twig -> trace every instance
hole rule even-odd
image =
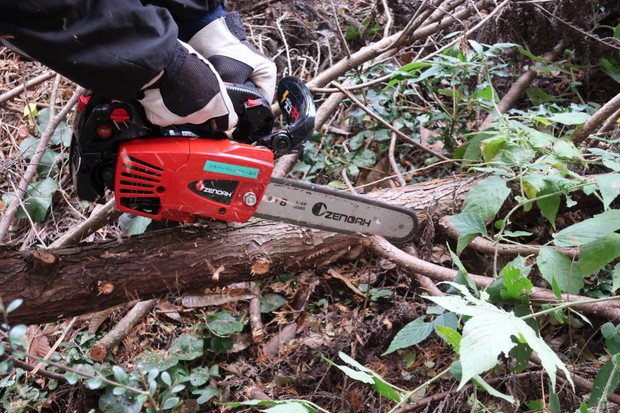
[[[616,112],[620,110],[620,93],[604,105],[595,113],[580,127],[576,129],[571,136],[571,138],[576,146],[580,145],[590,134],[594,133],[597,128],[604,124],[606,120]]]
[[[389,7],[387,3],[387,0],[382,0],[382,5],[384,9],[384,12],[386,16],[386,22],[384,28],[384,37],[390,36],[389,35],[389,34],[393,21],[392,13],[390,12]]]
[[[533,245],[529,246],[525,245],[497,244],[481,237],[477,237],[467,245],[479,252],[493,254],[497,251],[499,255],[510,256],[514,256],[521,255],[525,256],[530,255],[538,255],[542,246]],[[451,239],[458,239],[459,235],[458,231],[452,225],[448,216],[444,216],[439,221],[439,226]],[[562,248],[550,246],[553,249],[573,259],[577,259],[580,251],[576,248]]]
[[[458,272],[420,259],[412,256],[399,249],[380,236],[370,236],[371,244],[371,248],[380,255],[413,272],[418,272],[435,280],[442,281],[453,281]],[[586,313],[596,314],[614,320],[620,319],[620,306],[614,302],[608,301],[591,302],[590,298],[577,295],[562,294],[560,302],[556,297],[553,291],[538,287],[533,287],[528,295],[533,301],[549,303],[568,302],[574,303],[571,307]],[[495,280],[492,278],[474,274],[468,274],[475,284],[483,288],[491,285]]]
[[[121,214],[115,207],[115,200],[112,199],[99,209],[95,210],[91,216],[76,227],[70,231],[66,233],[49,245],[49,248],[59,248],[77,244],[102,227],[116,220]]]
[[[392,125],[386,121],[381,117],[375,113],[344,88],[336,81],[330,82],[338,89],[343,93],[354,103],[373,118],[396,134],[402,139],[412,144],[422,150],[445,161],[450,161],[450,159],[428,148],[401,132]]]
[[[0,355],[0,360],[12,362],[14,366],[23,370],[31,372],[36,368],[33,365],[25,362],[5,353],[5,354]],[[36,372],[38,375],[63,382],[66,380],[64,375],[57,373],[45,370],[41,370]]]
[[[38,364],[32,369],[31,374],[37,374],[41,368],[45,367],[42,362],[48,360],[54,353],[57,349],[59,345],[63,342],[66,336],[69,332],[75,323],[78,318],[77,316],[72,319],[62,333],[58,338],[52,347]]]
[[[62,121],[77,102],[79,97],[83,92],[84,88],[78,87],[71,98],[59,113],[53,119],[42,134],[36,149],[24,174],[18,185],[16,193],[8,207],[0,223],[0,243],[3,243],[8,234],[10,226],[14,218],[19,206],[27,191],[29,184],[35,176],[37,168],[44,154],[48,144],[58,124]]]
[[[250,299],[249,308],[249,319],[251,327],[251,336],[254,343],[257,343],[261,341],[266,337],[266,333],[261,318],[260,303],[261,291],[260,287],[257,283],[251,282],[249,284],[249,290],[254,297]]]
[[[29,88],[37,85],[54,77],[56,73],[52,71],[49,71],[45,73],[1,95],[0,96],[0,105],[7,101],[17,96]]]
[[[406,186],[406,181],[403,176],[400,170],[398,163],[397,163],[394,155],[396,143],[396,138],[397,136],[395,132],[392,132],[388,155],[390,164],[401,186]]]
[[[495,119],[497,114],[503,114],[513,107],[517,100],[531,84],[538,74],[537,70],[529,69],[520,76],[511,86],[507,93],[505,94],[497,105],[496,109],[496,113],[489,114],[478,130],[483,131],[489,128]],[[556,59],[564,47],[564,43],[560,42],[552,51],[542,56],[542,59],[546,61],[552,61]]]
[[[109,331],[107,335],[102,338],[91,347],[90,356],[93,361],[103,361],[112,351],[134,328],[141,320],[144,317],[154,308],[157,303],[158,299],[151,299],[145,301],[139,302],[125,315],[113,329]]]
[[[284,44],[287,57],[288,69],[289,75],[293,74],[292,70],[290,52],[287,40],[281,26],[281,22],[284,18],[286,16],[282,16],[276,20],[276,26]]]

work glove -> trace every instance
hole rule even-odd
[[[199,53],[209,60],[224,81],[230,83],[243,84],[249,79],[268,102],[272,102],[275,91],[277,73],[275,64],[262,54],[246,40],[246,33],[241,19],[237,11],[225,15],[211,22],[191,37],[188,43]]]
[[[194,50],[191,46],[179,41],[176,46],[173,57],[161,73],[143,87],[137,98],[144,108],[148,119],[154,124],[164,126],[175,124],[193,124],[212,131],[224,132],[233,128],[237,123],[238,117],[234,110],[232,103],[225,89],[225,85],[211,63]]]

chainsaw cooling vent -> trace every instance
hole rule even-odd
[[[159,194],[164,192],[165,188],[160,185],[161,180],[164,170],[163,168],[132,156],[126,155],[118,172],[115,188],[116,195],[119,199],[122,205],[130,209],[150,214],[157,214],[161,205]]]

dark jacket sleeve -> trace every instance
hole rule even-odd
[[[131,99],[148,82],[161,72],[173,56],[178,35],[177,26],[170,12],[161,6],[165,3],[158,0],[159,5],[142,3],[138,0],[48,0],[27,1],[0,0],[0,36],[18,49],[68,78],[100,95],[113,99]],[[208,8],[208,1],[203,2],[185,0],[168,2],[175,6],[175,13],[200,13],[200,7]],[[182,3],[195,4],[195,9],[190,12],[182,7]]]

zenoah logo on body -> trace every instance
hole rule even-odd
[[[320,202],[313,205],[312,210],[313,214],[318,217],[322,217],[325,219],[345,222],[350,224],[359,225],[363,227],[370,227],[371,223],[371,220],[351,215],[330,211],[325,203]]]
[[[239,182],[230,180],[201,180],[190,183],[189,187],[191,191],[207,199],[226,205],[230,205]]]

